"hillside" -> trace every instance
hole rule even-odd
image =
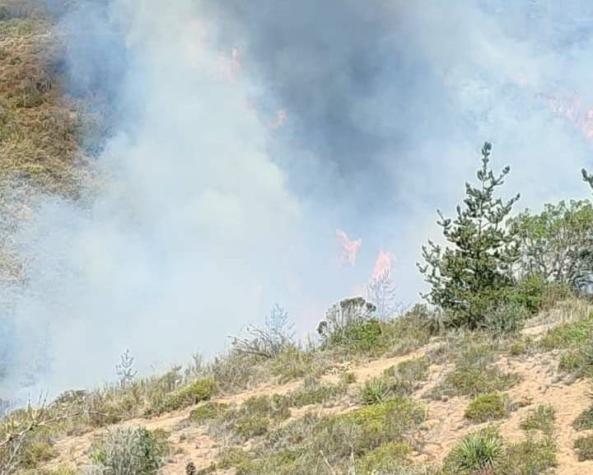
[[[79,146],[84,115],[81,112],[81,103],[65,96],[59,66],[57,51],[59,43],[52,30],[52,22],[37,6],[39,2],[20,0],[1,0],[0,5],[0,204],[2,212],[2,236],[0,240],[0,279],[14,279],[19,277],[19,263],[7,237],[16,222],[28,216],[27,207],[33,195],[41,193],[51,193],[67,198],[77,198],[81,185],[89,176],[88,162]]]
[[[146,428],[166,446],[161,474],[181,474],[194,464],[196,473],[355,473],[418,474],[422,473],[585,474],[593,470],[590,366],[588,347],[593,338],[593,307],[585,302],[573,299],[559,302],[530,321],[519,335],[495,338],[486,333],[457,331],[430,337],[423,324],[422,314],[412,312],[397,320],[384,323],[381,337],[368,347],[360,339],[356,345],[320,350],[287,350],[272,360],[229,354],[206,366],[197,361],[184,372],[178,368],[165,375],[88,393],[70,392],[32,417],[38,425],[24,450],[27,469],[16,472],[48,474],[92,473],[91,465],[105,448],[104,437],[123,428]],[[494,430],[497,448],[494,452],[495,468],[489,471],[463,470],[460,461],[472,462],[459,448],[465,437]]]

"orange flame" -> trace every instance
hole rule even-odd
[[[372,279],[377,279],[387,275],[390,276],[393,265],[394,257],[392,253],[382,250],[380,250],[375,262],[374,268],[372,274]]]
[[[352,266],[356,264],[358,253],[362,245],[362,239],[354,240],[350,239],[347,234],[343,231],[338,229],[336,233],[341,252],[341,259],[344,264]]]
[[[276,114],[270,125],[270,128],[275,129],[277,129],[281,127],[286,123],[287,119],[287,114],[285,110],[278,110]]]
[[[553,113],[564,118],[579,130],[580,130],[587,139],[593,139],[593,108],[588,109],[582,105],[581,101],[577,98],[562,98],[550,95],[543,95]]]

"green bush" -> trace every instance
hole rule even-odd
[[[513,289],[509,293],[508,299],[513,302],[526,309],[529,313],[533,315],[540,311],[544,302],[544,296],[546,292],[548,284],[544,278],[540,275],[536,274],[534,275],[530,275],[518,281]]]
[[[94,444],[91,457],[92,461],[100,466],[107,473],[111,475],[156,475],[158,471],[164,462],[164,458],[167,452],[167,444],[163,434],[150,432],[144,428],[120,428],[109,432],[101,438],[99,442]]]
[[[345,383],[335,384],[321,384],[316,378],[306,378],[302,386],[286,396],[291,406],[296,407],[301,407],[314,404],[322,404],[334,399],[345,394],[347,390],[347,386]]]
[[[359,397],[361,402],[366,405],[377,404],[384,402],[393,397],[394,397],[395,393],[391,378],[382,378],[373,378],[367,381],[360,390],[360,395]]]
[[[520,426],[522,430],[531,431],[535,430],[543,432],[545,434],[550,434],[554,431],[555,413],[554,408],[550,405],[540,405],[531,410],[526,418],[522,420]]]
[[[573,427],[577,430],[581,431],[582,430],[589,430],[593,429],[593,407],[590,407],[581,413],[573,423]]]
[[[374,318],[367,320],[361,320],[353,322],[345,327],[343,331],[332,334],[330,341],[331,346],[340,346],[358,352],[367,352],[378,349],[380,340],[382,333],[382,327],[380,322]]]
[[[195,409],[190,412],[189,420],[195,423],[201,424],[210,420],[216,419],[224,415],[229,408],[227,404],[208,402],[199,406]]]
[[[588,436],[579,438],[575,441],[574,446],[576,450],[579,461],[589,460],[593,460],[593,434]]]
[[[501,419],[508,416],[510,408],[510,404],[508,396],[495,393],[485,394],[476,396],[469,404],[465,412],[465,417],[474,422],[481,423],[493,420]]]
[[[503,454],[504,448],[502,439],[496,430],[489,428],[478,432],[470,434],[455,446],[449,455],[445,458],[444,469],[445,473],[453,475],[485,473],[489,470],[492,470]]]
[[[226,410],[218,420],[217,425],[223,427],[237,435],[239,439],[243,441],[266,434],[274,423],[280,422],[288,418],[290,415],[288,398],[278,395],[272,396],[255,396],[248,399],[238,408],[231,410]]]
[[[180,409],[208,400],[215,394],[217,387],[215,380],[211,378],[204,378],[184,386],[170,394],[168,394],[161,400],[147,410],[147,415],[159,415],[167,412],[171,412]]]
[[[426,409],[410,399],[399,397],[385,402],[369,406],[335,417],[333,421],[352,425],[360,430],[359,451],[365,448],[372,449],[387,442],[400,440],[405,433],[425,420],[426,416]]]
[[[506,448],[504,452],[504,456],[499,458],[494,473],[504,475],[533,475],[545,473],[550,469],[557,465],[556,450],[556,446],[551,438],[547,437],[541,440],[537,440],[532,438],[512,445]]]
[[[486,330],[497,335],[507,334],[519,331],[523,326],[525,321],[530,315],[528,310],[518,302],[510,301],[506,297],[497,302],[493,307],[489,309],[484,318],[483,327]]]
[[[40,463],[49,461],[56,457],[57,453],[52,443],[47,440],[36,440],[27,445],[23,448],[22,463],[24,467],[31,468],[36,468]]]
[[[299,379],[318,372],[322,372],[322,368],[316,368],[314,356],[311,352],[306,352],[296,347],[292,346],[282,352],[273,360],[271,370],[272,374],[278,378],[280,383],[284,383],[292,380]]]
[[[264,435],[268,432],[270,425],[270,418],[260,415],[246,414],[236,420],[234,427],[235,431],[241,439],[246,440],[255,437]]]
[[[436,388],[432,391],[431,396],[438,398],[444,396],[469,396],[474,397],[482,394],[508,390],[517,383],[520,379],[516,374],[510,373],[505,373],[495,367],[484,368],[468,366],[462,366],[454,369],[453,371],[446,375],[444,381]]]
[[[413,382],[426,381],[430,364],[428,357],[423,356],[421,357],[415,358],[400,362],[397,366],[390,368],[384,372],[386,374],[395,377],[401,380]]]
[[[364,455],[356,464],[357,472],[355,473],[369,474],[397,473],[401,468],[410,464],[409,457],[411,450],[410,446],[404,443],[390,442],[374,449]]]
[[[561,324],[549,330],[541,340],[540,345],[544,350],[548,350],[568,348],[578,348],[582,347],[593,340],[593,313],[591,313],[584,318],[573,322]]]

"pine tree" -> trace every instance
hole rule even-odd
[[[495,190],[504,183],[504,179],[511,169],[507,165],[498,176],[490,168],[491,143],[486,142],[482,149],[482,166],[477,172],[478,186],[466,183],[466,196],[462,206],[457,206],[457,216],[453,219],[446,218],[438,211],[440,219],[437,223],[441,226],[448,245],[443,247],[430,241],[422,249],[425,265],[417,265],[432,289],[424,297],[431,303],[445,310],[448,316],[447,322],[448,326],[463,326],[476,329],[484,325],[488,312],[501,302],[505,294],[513,284],[512,265],[518,258],[518,246],[513,232],[505,227],[505,222],[510,213],[515,202],[519,199],[519,194],[507,201],[495,197]]]

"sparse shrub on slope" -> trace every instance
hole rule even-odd
[[[446,459],[444,466],[444,472],[448,475],[455,475],[485,473],[489,470],[493,471],[495,465],[500,459],[503,454],[504,447],[502,439],[496,430],[489,428],[469,435],[456,445]]]
[[[409,458],[412,450],[408,444],[395,442],[382,445],[364,455],[356,464],[356,473],[367,474],[385,474],[400,473],[411,465]]]
[[[216,381],[210,378],[206,378],[195,381],[180,388],[169,394],[166,394],[162,400],[158,401],[146,411],[148,415],[156,415],[176,410],[196,404],[200,402],[209,400],[215,394],[217,387]]]
[[[533,475],[549,473],[550,469],[557,465],[557,459],[556,454],[557,448],[553,440],[549,437],[545,437],[540,439],[530,438],[524,441],[513,444],[505,448],[504,455],[500,457],[493,473],[496,475]]]
[[[309,475],[313,473],[346,473],[353,468],[352,461],[359,461],[365,466],[380,466],[389,464],[391,457],[397,456],[398,463],[404,463],[405,442],[410,433],[415,430],[425,420],[426,412],[422,406],[415,402],[405,398],[398,398],[379,404],[362,408],[343,414],[325,417],[309,414],[302,418],[281,426],[265,435],[265,439],[252,452],[235,452],[233,457],[226,456],[223,464],[217,468],[235,468],[239,474],[250,475],[294,474],[301,475]],[[355,473],[372,473],[363,471]],[[390,467],[397,466],[393,462]]]
[[[164,434],[151,432],[142,427],[137,428],[120,428],[109,432],[94,445],[91,458],[104,475],[155,475],[163,464],[167,449],[167,444]]]
[[[575,450],[576,450],[579,461],[589,460],[593,460],[593,435],[583,437],[579,438],[575,441],[574,446]]]
[[[545,434],[550,434],[554,431],[555,415],[555,409],[550,405],[540,405],[530,411],[526,418],[521,421],[520,428],[526,431],[540,431]]]
[[[507,395],[495,393],[485,394],[476,396],[469,404],[465,412],[465,417],[473,422],[480,423],[500,419],[507,417],[510,411],[510,402]]]
[[[248,337],[237,337],[232,340],[233,347],[238,353],[256,356],[269,359],[277,356],[288,348],[294,345],[294,326],[288,317],[288,313],[279,305],[275,305],[266,320],[263,328],[255,326],[251,326],[247,328]]]
[[[395,397],[410,395],[425,381],[428,375],[429,360],[425,357],[422,357],[402,362],[396,366],[387,369],[382,376],[373,378],[367,381],[360,390],[359,397],[361,403],[365,405],[381,403]]]
[[[430,392],[430,396],[437,398],[445,396],[468,396],[475,397],[479,395],[507,390],[520,380],[519,376],[513,373],[506,373],[495,365],[496,354],[493,346],[488,343],[482,343],[474,344],[461,341],[456,343],[460,345],[465,344],[469,346],[459,353],[455,360],[455,367],[447,374],[442,382]]]
[[[360,297],[344,300],[329,309],[325,318],[318,326],[317,330],[323,341],[325,347],[340,347],[357,351],[367,352],[378,346],[382,332],[381,323],[373,316],[377,308]]]

